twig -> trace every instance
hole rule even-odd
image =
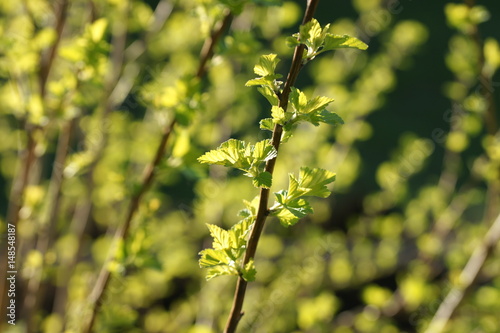
[[[165,150],[171,134],[176,124],[175,117],[166,127],[163,133],[160,144],[157,150],[153,161],[146,167],[140,188],[132,198],[130,202],[126,218],[122,226],[118,228],[113,238],[113,243],[108,253],[108,257],[105,262],[100,272],[95,286],[91,294],[89,299],[93,307],[89,322],[84,332],[90,333],[94,325],[97,314],[102,306],[104,294],[110,281],[111,273],[108,268],[108,264],[115,258],[118,244],[120,240],[126,239],[132,220],[136,213],[143,196],[153,184],[158,166],[163,159],[165,154]],[[196,77],[200,78],[205,75],[206,71],[205,67],[207,62],[213,55],[213,50],[219,39],[232,22],[233,16],[231,12],[226,12],[223,21],[217,28],[210,39],[210,45],[202,49],[200,57],[201,58]]]
[[[442,332],[451,317],[463,299],[465,294],[473,285],[486,261],[492,254],[497,244],[500,240],[500,215],[498,215],[496,219],[479,245],[475,249],[461,273],[459,279],[459,285],[451,289],[439,307],[435,315],[432,319],[427,329],[424,333],[438,333]]]
[[[206,40],[202,48],[201,55],[201,59],[198,68],[197,72],[196,77],[200,78],[204,76],[206,69],[206,64],[208,60],[212,58],[214,54],[214,50],[215,46],[220,38],[224,32],[230,25],[232,23],[233,17],[232,13],[228,9],[224,15],[223,19],[218,26],[212,33],[209,39]]]
[[[53,168],[47,197],[48,211],[43,221],[42,228],[39,233],[36,245],[36,249],[41,253],[46,253],[55,238],[55,227],[58,210],[60,205],[61,191],[63,180],[63,167],[68,153],[71,135],[73,127],[74,121],[68,120],[65,124],[59,137],[55,160]],[[42,298],[43,290],[40,288],[44,266],[43,264],[39,267],[38,272],[31,277],[28,282],[26,296],[24,302],[24,310],[23,312],[27,319],[27,332],[35,332],[34,312],[35,314]]]
[[[270,190],[262,187],[260,191],[259,204],[256,219],[248,240],[247,247],[242,265],[246,265],[250,260],[254,258],[260,236],[263,230],[268,214],[268,202]],[[232,306],[226,325],[224,333],[234,333],[243,314],[242,309],[246,291],[247,282],[240,276],[238,278]],[[305,46],[301,43],[295,49],[290,70],[287,77],[280,99],[279,105],[283,110],[287,109],[289,95],[291,90],[303,65],[302,61],[302,57]],[[303,20],[302,24],[309,22],[313,17],[314,13],[320,0],[309,0]],[[277,152],[280,145],[283,129],[282,125],[276,124],[274,128],[271,141]],[[264,170],[272,175],[277,157],[276,157],[267,162]]]
[[[39,75],[40,93],[43,100],[46,92],[46,85],[59,44],[61,39],[67,16],[67,12],[69,1],[67,0],[62,0],[58,10],[55,29],[56,31],[56,39],[45,58],[41,65]]]

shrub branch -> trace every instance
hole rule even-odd
[[[270,189],[264,188],[260,188],[259,205],[255,222],[249,237],[243,263],[243,267],[254,258],[259,240],[261,235],[268,215],[269,215],[268,204]],[[240,320],[243,315],[242,308],[246,291],[247,283],[242,276],[238,276],[236,288],[233,299],[232,307],[226,325],[224,333],[232,333],[235,331]],[[290,70],[287,77],[283,90],[280,96],[279,106],[285,111],[287,108],[289,95],[294,84],[303,65],[302,56],[305,48],[305,44],[299,44],[295,49]],[[303,20],[302,24],[309,22],[313,17],[314,13],[320,0],[309,0]],[[279,150],[283,129],[282,125],[276,124],[274,128],[271,141],[277,152]],[[277,157],[266,162],[265,171],[272,175]]]
[[[131,223],[139,207],[141,201],[144,195],[150,188],[154,182],[157,169],[161,162],[164,158],[167,145],[172,132],[177,122],[175,116],[171,121],[164,129],[160,143],[156,151],[154,159],[145,169],[139,190],[132,197],[129,205],[125,221],[116,231],[113,238],[113,243],[109,253],[108,257],[102,267],[94,288],[90,296],[90,302],[94,305],[90,317],[89,323],[86,328],[85,332],[90,333],[93,327],[97,315],[103,302],[103,296],[110,282],[111,273],[108,268],[108,264],[115,258],[119,241],[127,238]],[[208,41],[208,47],[205,43],[200,55],[200,61],[197,72],[196,77],[200,78],[204,76],[206,72],[206,64],[213,56],[213,50],[220,38],[232,22],[233,16],[230,11],[226,12],[221,24],[215,30]]]

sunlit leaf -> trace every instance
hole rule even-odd
[[[323,47],[322,51],[326,51],[335,49],[344,48],[350,48],[362,50],[366,50],[368,47],[368,45],[355,37],[352,37],[348,35],[339,35],[327,34],[325,38]]]
[[[212,244],[213,248],[217,250],[230,248],[230,241],[228,231],[225,230],[215,225],[211,224],[207,224],[207,226],[213,239],[213,243]]]
[[[277,56],[276,54],[269,54],[267,55],[262,55],[259,60],[259,64],[255,65],[254,69],[254,73],[262,77],[271,76],[275,74],[275,71],[276,67],[280,60]]]

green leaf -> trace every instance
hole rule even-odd
[[[241,274],[241,275],[245,281],[250,282],[255,280],[256,270],[255,268],[253,259],[251,259],[245,266],[242,271]]]
[[[239,222],[231,227],[229,233],[232,243],[235,248],[241,248],[246,249],[247,237],[248,233],[250,232],[254,223],[254,216],[249,217],[244,219]]]
[[[327,97],[321,96],[317,96],[319,97],[315,97],[308,101],[302,112],[307,114],[312,113],[316,113],[324,110],[330,103],[334,101],[333,99]]]
[[[330,25],[327,25],[322,29],[319,23],[316,19],[312,19],[312,20],[305,24],[300,27],[299,39],[301,43],[305,44],[308,50],[307,53],[307,58],[313,57],[321,46],[322,46],[326,35]]]
[[[311,169],[312,168],[302,167],[297,180],[291,173],[289,176],[289,186],[287,191],[283,190],[275,193],[277,203],[271,207],[272,215],[277,216],[283,226],[289,226],[297,223],[299,219],[313,212],[313,210],[308,201],[302,198],[304,196],[310,196],[327,197],[331,193],[326,186],[335,180],[335,174],[326,170],[317,168]]]
[[[265,86],[259,87],[258,90],[270,103],[273,106],[278,106],[279,104],[279,99],[275,92],[268,86],[266,84]],[[254,79],[257,80],[259,79]]]
[[[329,112],[325,110],[322,110],[319,116],[319,121],[331,125],[335,126],[344,124],[344,122],[343,120],[338,114]]]
[[[216,150],[212,150],[198,158],[199,163],[212,164],[217,164],[227,166],[231,166],[237,163],[241,158],[242,153],[245,149],[246,144],[242,140],[231,139],[221,144]]]
[[[299,220],[299,219],[304,217],[308,214],[313,213],[313,210],[308,201],[304,199],[295,199],[285,204],[280,208],[273,212],[273,215],[277,216],[281,224],[287,227],[296,224]],[[278,198],[279,194],[274,193]]]
[[[267,55],[262,55],[259,60],[259,64],[254,66],[254,73],[262,77],[271,76],[275,75],[275,69],[280,60],[277,56],[276,54],[269,54]]]
[[[286,38],[286,45],[289,47],[293,48],[301,44],[299,40],[299,34],[297,33],[291,36]]]
[[[225,230],[215,225],[211,224],[206,224],[210,231],[210,233],[214,240],[213,239],[212,247],[217,250],[221,250],[230,248],[231,246],[228,231]]]
[[[222,265],[220,266],[214,266],[209,269],[206,276],[206,280],[209,280],[215,277],[219,276],[228,275],[232,275],[236,276],[239,275],[237,269],[233,267],[226,265]]]
[[[206,250],[203,250],[199,253],[201,257],[199,261],[199,265],[203,268],[207,268],[219,265],[227,265],[230,261],[231,260],[226,253],[222,250],[208,249],[204,249]]]
[[[230,139],[219,146],[216,150],[211,150],[198,158],[199,163],[211,164],[215,164],[237,168],[246,172],[245,175],[254,178],[259,176],[261,172],[260,164],[277,156],[277,151],[269,142],[269,140],[263,140],[253,145],[248,144],[243,141],[234,139]],[[262,183],[264,187],[268,182],[268,177],[264,175],[261,178],[257,179],[257,183]]]
[[[278,123],[276,124],[284,125],[286,121],[288,121],[291,115],[292,114],[287,115],[283,109],[284,108],[282,108],[278,106],[273,106],[271,110],[271,114],[273,118],[273,123]]]
[[[356,38],[348,35],[341,35],[327,34],[324,40],[323,48],[321,52],[335,49],[344,48],[350,48],[362,50],[366,50],[369,46],[367,44]]]
[[[253,178],[253,185],[256,187],[270,188],[272,185],[272,175],[268,172],[262,172],[257,175],[257,176]]]
[[[274,123],[272,118],[264,118],[266,119],[262,119],[259,124],[261,129],[266,130],[273,131],[274,129]]]
[[[265,77],[260,77],[258,78],[252,79],[246,82],[245,86],[269,86],[269,87],[273,86],[274,79]]]
[[[253,158],[258,161],[266,161],[276,157],[277,156],[277,152],[275,148],[270,144],[268,140],[263,140],[261,141],[256,143],[252,150]]]
[[[307,98],[305,94],[303,92],[298,89],[292,86],[291,91],[289,96],[289,100],[293,109],[296,113],[302,113],[302,110],[304,110],[307,104]]]
[[[327,184],[331,183],[335,180],[336,174],[332,172],[323,169],[317,168],[312,169],[307,167],[301,167],[299,174],[299,180],[297,181],[297,185],[298,189],[294,193],[289,189],[289,197],[297,197],[297,194],[300,193],[299,196],[315,196],[324,198],[328,197],[331,193],[326,186]],[[290,179],[294,178],[293,175],[290,175]]]
[[[330,98],[321,96],[312,98],[313,99],[308,100],[305,94],[298,89],[292,87],[290,95],[290,104],[295,114],[292,123],[303,121],[309,122],[316,126],[318,126],[320,122],[328,123],[333,125],[342,124],[342,120],[338,115],[330,113],[324,109],[334,100]]]

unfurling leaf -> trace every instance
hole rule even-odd
[[[277,56],[276,54],[267,54],[269,55],[264,55],[260,57],[258,65],[255,65],[254,69],[254,73],[262,77],[271,76],[275,74],[275,69],[280,60]]]
[[[251,259],[245,266],[241,273],[241,275],[245,281],[250,282],[255,280],[256,270],[255,268],[253,259]]]
[[[330,25],[326,25],[322,29],[317,19],[313,19],[300,27],[300,32],[287,39],[287,45],[294,47],[300,44],[304,44],[306,46],[306,50],[304,53],[303,58],[305,62],[312,59],[319,54],[326,51],[342,48],[352,48],[362,50],[366,50],[369,46],[357,38],[346,35],[335,35],[328,32]]]
[[[265,174],[260,166],[263,162],[267,161],[277,156],[277,151],[269,142],[269,140],[263,140],[253,145],[248,144],[243,141],[234,139],[230,139],[219,146],[216,150],[211,150],[198,158],[199,163],[212,164],[216,164],[226,166],[230,166],[245,171],[245,175],[254,178],[254,185],[260,187],[269,187],[271,182],[270,176]]]
[[[313,168],[302,167],[297,180],[293,174],[289,174],[289,185],[288,190],[284,190],[274,193],[277,201],[271,209],[271,214],[277,216],[283,226],[289,226],[297,223],[299,219],[313,212],[312,208],[307,200],[301,198],[307,196],[328,197],[330,193],[326,185],[335,180],[335,173],[323,169]]]

